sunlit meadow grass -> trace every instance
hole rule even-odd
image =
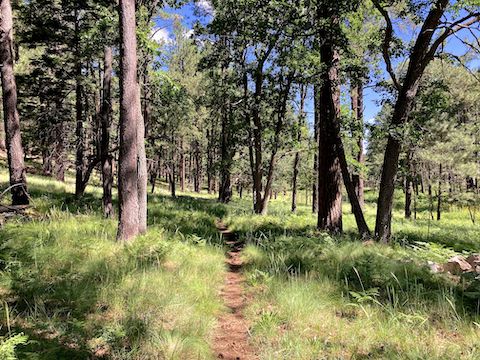
[[[127,246],[115,242],[116,220],[104,220],[101,216],[101,190],[90,185],[83,200],[77,200],[72,196],[73,184],[69,177],[65,184],[41,176],[28,176],[33,209],[28,212],[29,218],[8,221],[0,231],[0,283],[2,306],[2,332],[6,337],[10,333],[24,333],[30,337],[27,346],[18,346],[17,355],[20,359],[87,359],[93,355],[115,359],[208,359],[212,358],[210,340],[216,317],[224,310],[217,293],[224,276],[223,251],[213,221],[224,213],[224,207],[206,199],[181,198],[174,201],[161,195],[151,196],[149,204],[150,231]],[[1,172],[2,187],[6,187],[7,175]]]
[[[479,281],[471,278],[458,282],[443,274],[431,274],[426,265],[427,260],[443,262],[459,252],[469,253],[480,250],[480,228],[472,223],[465,209],[448,208],[440,222],[430,220],[428,208],[424,206],[415,220],[403,220],[401,192],[396,196],[397,207],[394,212],[394,244],[390,246],[375,244],[365,245],[355,240],[355,223],[348,204],[344,204],[344,235],[335,238],[315,230],[316,219],[308,206],[301,206],[297,214],[290,214],[289,199],[279,199],[271,203],[269,215],[264,217],[252,215],[249,202],[237,200],[230,208],[227,222],[248,242],[243,255],[247,268],[246,277],[254,300],[247,310],[247,315],[252,324],[252,338],[263,359],[480,359]],[[375,214],[374,194],[368,193],[366,211],[367,222],[373,227]]]
[[[253,298],[244,313],[251,323],[252,341],[262,359],[479,359],[480,352],[479,283],[467,278],[458,282],[443,274],[432,274],[425,265],[428,260],[441,262],[458,253],[471,253],[480,250],[480,233],[465,209],[446,207],[441,222],[431,220],[425,196],[419,199],[417,220],[403,219],[402,192],[397,192],[394,213],[394,245],[388,246],[374,244],[366,246],[356,240],[355,222],[346,201],[344,205],[344,236],[333,237],[315,230],[316,219],[302,199],[297,214],[291,214],[288,195],[272,201],[268,217],[252,215],[251,198],[237,199],[228,206],[219,205],[211,195],[186,193],[173,200],[164,189],[149,197],[149,233],[130,245],[122,246],[115,242],[116,221],[101,219],[100,188],[90,185],[83,200],[73,197],[74,184],[70,176],[65,184],[40,176],[28,176],[33,207],[26,218],[7,222],[0,232],[0,285],[2,301],[2,334],[23,332],[30,337],[27,346],[17,345],[17,355],[22,359],[85,359],[93,354],[118,359],[211,359],[211,332],[217,315],[224,310],[217,293],[224,275],[223,250],[213,221],[222,217],[247,243],[243,256],[245,261],[246,289]],[[375,220],[375,194],[369,191],[365,211],[368,223],[372,228]],[[2,170],[0,180],[6,188],[7,174]]]

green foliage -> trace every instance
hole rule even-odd
[[[90,187],[88,207],[68,205],[64,186],[46,178],[31,176],[29,184],[38,219],[11,221],[4,225],[0,237],[0,289],[9,306],[12,330],[25,333],[30,340],[26,345],[20,337],[5,343],[5,348],[24,343],[17,351],[19,358],[51,359],[55,358],[84,359],[95,354],[113,359],[166,358],[187,358],[210,359],[211,352],[208,340],[213,329],[214,320],[222,308],[217,292],[223,281],[224,268],[222,251],[216,244],[220,240],[213,221],[224,213],[223,207],[210,200],[185,198],[173,200],[161,195],[151,196],[149,203],[150,232],[125,246],[115,241],[116,225],[115,220],[103,220],[101,214],[101,199],[95,196],[99,189]],[[66,190],[73,190],[71,185],[67,185]],[[7,180],[3,171],[2,181]]]
[[[248,284],[253,288],[254,300],[246,311],[248,318],[252,321],[253,341],[261,351],[261,358],[315,359],[319,357],[336,358],[415,359],[419,358],[440,359],[451,358],[474,359],[478,357],[477,336],[478,311],[475,306],[478,296],[478,280],[466,276],[459,284],[446,275],[431,273],[426,262],[444,263],[451,257],[464,250],[468,253],[478,251],[478,229],[471,224],[466,209],[456,208],[445,212],[442,222],[429,222],[428,208],[423,207],[415,222],[402,220],[400,211],[394,211],[394,231],[398,237],[395,245],[361,244],[348,236],[356,224],[344,206],[345,236],[334,237],[315,231],[315,219],[309,208],[301,205],[297,214],[290,214],[288,199],[272,200],[270,216],[259,217],[249,213],[246,201],[235,201],[231,207],[228,222],[248,243],[243,252]],[[374,193],[367,192],[365,212],[369,223],[374,220]],[[457,226],[464,230],[458,234],[452,229]],[[400,210],[403,204],[401,198],[396,197]],[[415,242],[417,238],[428,240],[423,242]]]
[[[6,338],[0,338],[0,358],[6,360],[17,360],[15,353],[15,349],[19,346],[24,345],[28,342],[28,337],[21,333],[19,334],[13,335]]]

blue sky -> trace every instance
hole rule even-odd
[[[211,11],[208,0],[198,0],[196,5],[190,2],[178,9],[166,8],[165,12],[169,14],[173,14],[181,17],[183,25],[188,29],[192,29],[193,25],[198,21],[205,23],[209,21],[209,17],[208,13]],[[368,122],[374,119],[380,109],[379,102],[383,96],[378,93],[371,87],[367,87],[364,91],[364,102],[365,106],[364,111],[365,120]],[[173,19],[157,18],[156,23],[158,28],[155,36],[158,40],[162,40],[166,42],[171,41],[173,29]],[[451,36],[444,50],[457,55],[464,55],[466,47],[459,39]],[[402,40],[407,41],[415,36],[418,29],[412,27],[408,28],[395,26],[395,30]],[[311,98],[306,108],[309,118],[313,118],[313,102]],[[478,58],[469,64],[469,68],[476,69],[480,68],[480,59]],[[402,60],[394,62],[394,66],[398,66]],[[463,39],[466,35],[460,32],[459,37]],[[380,79],[373,79],[374,83]],[[385,73],[381,76],[387,77]],[[382,63],[380,67],[385,67]]]

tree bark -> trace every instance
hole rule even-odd
[[[430,217],[433,221],[433,196],[432,191],[431,176],[431,172],[430,165],[427,165],[427,185],[428,191],[429,209]]]
[[[147,209],[148,175],[145,144],[145,125],[140,105],[138,106],[137,129],[137,176],[138,198],[138,215],[139,219],[138,228],[138,232],[143,235],[147,230]],[[138,104],[140,104],[141,95],[139,83],[137,86],[138,87],[137,98]]]
[[[318,165],[318,155],[319,133],[318,129],[319,127],[319,123],[320,101],[319,97],[320,93],[319,86],[315,84],[314,89],[314,129],[315,147],[316,149],[314,155],[314,165],[313,169],[314,177],[312,193],[312,212],[317,214],[318,210],[318,186],[319,182]]]
[[[176,198],[176,192],[175,171],[175,165],[176,161],[175,156],[175,150],[172,150],[171,152],[170,165],[168,169],[167,176],[170,187],[171,194],[172,198]],[[174,140],[174,136],[172,136],[172,143]]]
[[[107,218],[113,217],[114,213],[112,198],[113,175],[112,170],[112,158],[109,153],[110,139],[110,129],[112,113],[111,92],[111,88],[113,68],[112,63],[113,62],[112,49],[110,46],[106,46],[104,50],[104,64],[103,87],[103,94],[101,110],[101,136],[100,149],[102,173],[102,182],[103,194],[102,199],[104,216]]]
[[[437,207],[437,221],[441,220],[441,211],[442,191],[442,182],[443,172],[442,165],[440,162],[439,167],[439,171],[438,188]]]
[[[140,108],[138,93],[137,70],[137,48],[135,14],[135,0],[119,0],[120,33],[121,40],[120,55],[120,67],[121,71],[120,82],[120,146],[118,186],[119,194],[119,221],[117,237],[120,241],[129,241],[139,233],[139,212],[137,179],[138,175],[137,162],[138,153],[137,146],[137,121]]]
[[[294,73],[288,73],[285,78],[279,81],[281,87],[279,91],[279,99],[277,107],[277,121],[274,134],[273,147],[270,158],[263,197],[260,190],[260,196],[257,195],[257,198],[260,198],[260,203],[257,203],[256,214],[266,215],[268,211],[268,204],[272,194],[273,178],[276,166],[278,148],[279,150],[280,137],[284,124],[287,111],[287,104],[294,75]]]
[[[411,208],[413,188],[413,182],[412,165],[413,153],[410,149],[407,153],[406,163],[405,165],[406,169],[405,184],[405,218],[410,220],[411,216]]]
[[[339,56],[334,44],[331,40],[327,40],[331,34],[325,32],[321,37],[323,42],[320,46],[320,52],[321,60],[325,67],[321,79],[320,96],[318,160],[319,183],[318,194],[319,206],[317,227],[321,230],[326,230],[336,234],[342,232],[342,204],[341,181],[342,177],[350,201],[360,235],[363,239],[370,236],[370,232],[366,223],[350,174],[341,136],[340,111],[340,93]],[[337,14],[326,6],[322,6],[319,10],[320,19],[327,19],[332,22],[332,26],[340,27]]]
[[[55,179],[64,183],[65,179],[65,139],[66,135],[64,132],[64,125],[62,120],[56,125],[55,131],[56,133],[55,159],[55,164],[54,169]]]
[[[221,137],[221,159],[220,174],[219,197],[219,201],[223,203],[230,203],[232,196],[231,169],[233,162],[233,152],[232,148],[235,144],[232,144],[231,128],[231,112],[232,110],[230,104],[222,106],[222,108]],[[228,105],[228,111],[226,110]]]
[[[298,185],[297,183],[299,170],[298,169],[299,164],[300,160],[300,156],[299,152],[296,152],[294,156],[293,166],[292,187],[292,199],[291,210],[294,214],[295,213],[297,209],[297,191]]]
[[[351,98],[353,115],[356,121],[356,137],[357,149],[356,160],[360,166],[360,167],[364,165],[365,159],[364,148],[363,144],[364,130],[363,107],[364,107],[363,100],[363,85],[361,81],[352,81]],[[362,208],[364,207],[364,180],[361,169],[352,174],[352,179],[357,197]]]
[[[214,176],[214,139],[213,130],[207,129],[207,138],[208,142],[207,157],[207,183],[208,193],[210,194],[215,191],[214,190],[213,182]]]
[[[79,18],[78,9],[75,9],[75,25],[74,23],[75,31],[75,100],[76,122],[76,159],[75,163],[76,167],[76,172],[75,193],[76,197],[80,197],[83,195],[85,188],[84,184],[85,164],[84,154],[85,150],[85,137],[83,125],[83,114],[82,91],[82,66],[80,56],[80,49]]]
[[[430,49],[430,43],[435,33],[439,23],[449,2],[448,0],[438,0],[431,8],[420,31],[409,59],[408,68],[403,83],[399,89],[398,97],[395,104],[391,122],[393,130],[388,137],[384,157],[377,208],[375,235],[378,240],[385,243],[389,242],[391,235],[391,225],[393,200],[396,177],[398,170],[398,163],[401,146],[401,138],[396,134],[401,126],[407,122],[417,93],[419,84],[426,67],[433,57],[432,49]]]
[[[343,231],[342,220],[342,204],[341,181],[342,176],[336,146],[335,140],[331,133],[331,127],[340,111],[340,97],[338,81],[338,58],[331,43],[325,42],[320,46],[321,60],[325,67],[322,77],[322,83],[320,87],[319,101],[318,148],[318,221],[317,225],[318,229],[328,231],[334,233],[340,233]]]
[[[297,208],[297,194],[298,180],[299,168],[298,170],[300,159],[300,155],[299,151],[295,151],[293,166],[292,187],[292,200],[291,211],[295,213]],[[301,139],[301,128],[304,124],[305,114],[304,108],[305,104],[306,93],[306,89],[304,85],[302,85],[300,91],[300,110],[298,118],[298,126],[296,140],[300,145]]]
[[[255,86],[253,110],[252,115],[253,125],[253,129],[252,133],[253,137],[253,153],[254,163],[253,161],[254,168],[253,174],[254,202],[254,212],[259,215],[262,211],[262,190],[263,168],[263,158],[262,135],[263,129],[260,117],[261,98],[263,93],[263,62],[260,62],[257,66],[255,73]]]
[[[43,146],[42,153],[42,174],[45,176],[51,176],[52,174],[52,154],[50,150],[47,146]]]
[[[24,152],[21,137],[20,121],[17,106],[17,90],[14,72],[14,59],[13,18],[10,0],[1,0],[0,5],[0,51],[1,75],[3,95],[4,127],[5,125],[6,143],[12,201],[12,205],[27,205],[29,202],[29,197],[27,192],[26,173],[24,162]]]
[[[179,164],[179,168],[180,188],[183,193],[185,190],[185,173],[186,169],[185,162],[185,153],[183,147],[183,139],[180,140],[179,153],[180,162]]]
[[[195,140],[193,148],[194,148],[194,163],[195,161],[194,170],[194,190],[196,193],[200,193],[201,187],[201,175],[202,177],[201,170],[201,153],[200,146],[199,142]]]

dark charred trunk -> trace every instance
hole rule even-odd
[[[207,138],[208,142],[207,157],[207,185],[208,193],[211,194],[214,192],[214,183],[213,185],[214,179],[215,170],[214,167],[214,139],[213,130],[207,129]]]
[[[113,70],[112,63],[113,59],[111,47],[107,46],[104,50],[104,64],[103,87],[103,95],[101,109],[101,133],[100,150],[102,173],[102,184],[103,192],[102,199],[104,216],[107,218],[113,217],[114,213],[112,198],[113,177],[112,168],[112,158],[109,153],[110,141],[110,130],[112,114],[111,93],[112,74]]]

